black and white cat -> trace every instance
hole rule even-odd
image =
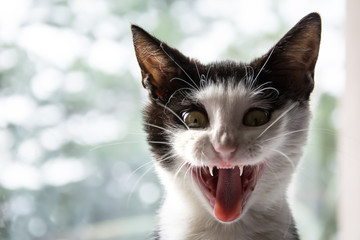
[[[160,213],[160,223],[154,239],[171,240],[236,240],[254,239],[258,240],[299,239],[295,225],[287,201],[287,188],[301,156],[306,140],[310,115],[309,106],[309,98],[314,86],[314,71],[319,49],[321,30],[321,19],[317,13],[310,13],[297,24],[265,55],[249,63],[243,63],[232,61],[223,61],[205,65],[180,53],[133,24],[132,29],[136,56],[141,69],[143,86],[149,91],[149,101],[144,112],[144,123],[151,149],[156,160],[156,169],[165,188],[166,194]]]

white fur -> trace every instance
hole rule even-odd
[[[205,107],[209,120],[209,127],[201,130],[180,130],[172,129],[175,133],[170,140],[173,146],[173,153],[177,155],[176,162],[177,168],[172,171],[157,166],[158,173],[166,189],[165,200],[160,212],[160,239],[173,240],[198,239],[206,240],[265,239],[291,239],[288,230],[292,220],[286,197],[287,187],[295,170],[302,153],[302,149],[305,144],[310,113],[307,106],[301,106],[297,103],[290,101],[281,109],[273,112],[270,122],[260,127],[248,127],[243,125],[243,115],[251,108],[266,108],[271,105],[258,95],[241,83],[237,85],[230,84],[227,87],[223,84],[205,86],[193,96],[194,101],[198,101]],[[189,163],[193,166],[216,165],[219,160],[212,146],[217,144],[235,144],[237,149],[232,160],[235,164],[250,165],[265,162],[264,172],[239,219],[231,223],[222,223],[215,218],[212,209],[198,187],[185,163]]]

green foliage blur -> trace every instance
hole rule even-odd
[[[54,1],[38,0],[18,0],[0,4],[0,51],[0,240],[65,239],[124,239],[135,240],[146,239],[156,226],[156,212],[161,202],[162,189],[154,171],[141,123],[141,113],[147,92],[141,88],[140,73],[133,50],[130,28],[131,23],[138,24],[188,55],[207,62],[227,58],[247,61],[263,53],[282,36],[293,23],[286,22],[281,16],[281,1],[273,1],[266,7],[269,18],[259,19],[252,28],[242,21],[237,21],[236,10],[228,14],[220,11],[216,3],[199,0],[194,1],[92,0],[58,0]],[[316,106],[309,145],[296,182],[295,209],[300,231],[305,239],[333,239],[336,234],[335,207],[335,150],[336,136],[333,118],[337,98],[324,93]],[[240,1],[237,6],[247,5]],[[201,47],[208,48],[202,52]]]

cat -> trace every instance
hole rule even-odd
[[[307,131],[311,114],[309,108],[310,95],[314,87],[314,70],[318,55],[321,35],[321,19],[318,13],[311,13],[302,19],[273,47],[264,55],[249,63],[244,63],[227,60],[204,65],[197,60],[186,57],[176,49],[169,46],[135,25],[131,26],[136,57],[141,69],[143,87],[148,90],[149,99],[144,111],[144,126],[160,180],[165,187],[165,197],[159,215],[159,225],[153,239],[170,240],[229,240],[266,239],[277,240],[282,239],[295,240],[299,238],[287,199],[287,189],[302,154],[307,137]]]

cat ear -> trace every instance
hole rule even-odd
[[[311,13],[298,22],[268,53],[261,58],[253,62],[256,67],[260,81],[266,82],[271,81],[279,91],[289,97],[301,100],[308,100],[311,93],[314,87],[314,70],[318,55],[321,35],[321,19],[318,13]]]
[[[148,89],[153,99],[166,100],[177,87],[179,87],[179,81],[172,81],[173,77],[181,75],[181,68],[178,67],[177,63],[181,63],[184,64],[188,59],[175,49],[171,48],[136,25],[132,25],[131,28],[133,36],[133,40],[137,59],[141,69],[143,87]]]

